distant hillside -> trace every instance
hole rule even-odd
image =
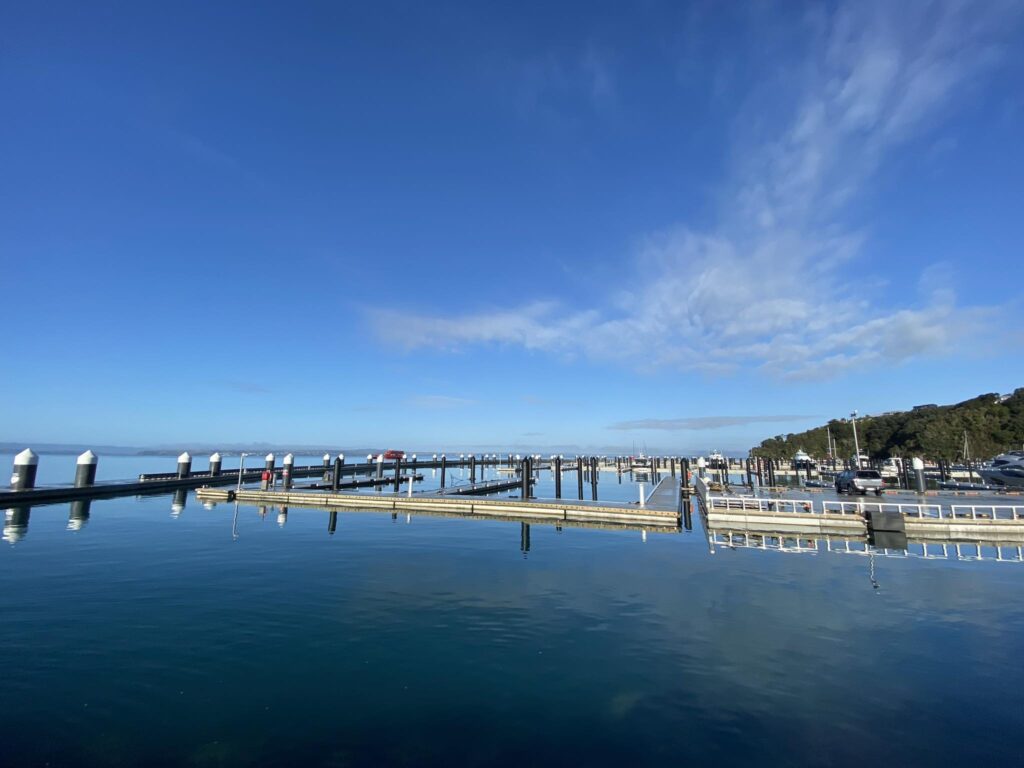
[[[1024,441],[1024,388],[1019,388],[1006,399],[997,394],[985,394],[964,402],[947,406],[917,406],[911,411],[856,418],[860,450],[873,458],[918,455],[934,459],[956,460],[961,457],[965,429],[968,435],[971,458],[988,458],[1004,451],[1021,448]],[[764,441],[752,451],[753,455],[789,460],[800,449],[817,458],[827,455],[827,432],[829,428],[836,445],[836,455],[841,458],[853,457],[854,449],[852,426],[850,420],[842,419],[804,432],[777,436]]]

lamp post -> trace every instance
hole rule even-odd
[[[856,425],[856,418],[857,412],[855,409],[851,414],[852,425],[853,429],[853,435],[855,447],[855,453],[856,467],[858,470],[862,468],[861,463],[859,447]]]
[[[236,491],[237,492],[241,490],[242,483],[242,479],[244,472],[244,461],[246,457],[251,454],[244,452],[240,454],[240,465],[237,482]]]

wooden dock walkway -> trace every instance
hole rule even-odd
[[[458,516],[516,520],[526,523],[548,521],[555,523],[593,523],[637,529],[679,531],[680,519],[677,510],[651,506],[642,508],[635,504],[589,502],[546,499],[489,499],[458,495],[418,494],[411,496],[400,494],[383,495],[243,490],[237,492],[214,488],[199,488],[197,498],[204,502],[224,502],[236,500],[243,504],[310,507],[330,510],[341,508],[369,510],[404,511],[412,513],[444,513]]]

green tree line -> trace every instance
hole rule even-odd
[[[1008,450],[1021,449],[1024,442],[1024,388],[1020,388],[1004,400],[996,393],[982,395],[954,405],[918,407],[910,411],[857,418],[857,435],[861,451],[873,459],[916,456],[954,461],[962,458],[965,431],[968,438],[971,459],[988,458]],[[790,459],[801,449],[818,459],[828,455],[828,434],[830,430],[835,444],[835,456],[846,459],[854,454],[853,426],[849,419],[839,419],[803,432],[776,436],[765,440],[751,451],[752,455],[778,459]]]

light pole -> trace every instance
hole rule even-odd
[[[862,468],[861,463],[859,447],[856,425],[856,419],[857,411],[855,410],[851,413],[851,417],[853,429],[853,435],[855,447],[855,453],[856,467],[858,470]]]
[[[244,472],[244,461],[246,457],[250,454],[244,452],[240,454],[240,465],[237,483],[236,492],[241,490],[242,483],[242,479]]]

